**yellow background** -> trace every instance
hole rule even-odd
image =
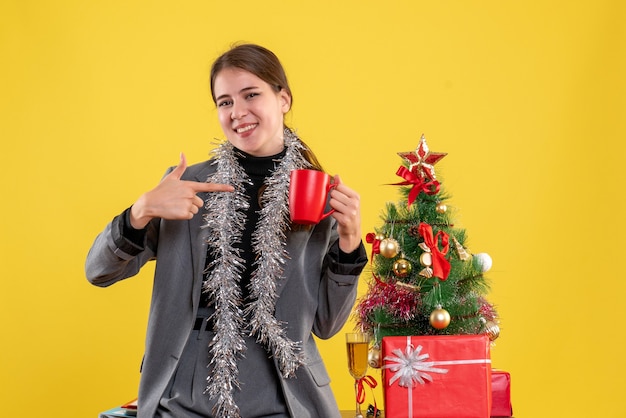
[[[253,41],[273,49],[286,65],[296,100],[289,120],[330,170],[362,194],[363,234],[374,230],[385,202],[399,200],[398,189],[384,184],[399,181],[394,172],[402,161],[395,152],[413,150],[424,132],[431,150],[450,154],[435,167],[457,211],[457,225],[467,228],[472,252],[487,252],[493,257],[490,300],[499,306],[502,334],[493,350],[493,365],[512,372],[515,417],[623,417],[626,386],[624,351],[624,180],[626,101],[626,8],[621,0],[526,2],[455,0],[423,1],[256,1],[218,2],[210,0],[160,1],[64,1],[4,0],[0,6],[0,135],[2,139],[0,274],[0,416],[91,417],[135,396],[151,287],[152,265],[135,278],[107,289],[92,288],[84,278],[83,261],[94,237],[111,218],[156,184],[167,166],[175,164],[183,150],[191,163],[205,160],[213,139],[222,137],[206,83],[210,62],[236,40]],[[346,367],[343,334],[321,344],[341,409],[353,408],[352,385]]]

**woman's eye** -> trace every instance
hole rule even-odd
[[[222,107],[229,106],[232,102],[228,100],[223,100],[225,101],[218,102],[218,107]]]
[[[258,92],[252,92],[250,93],[245,97],[248,98],[252,98],[260,95],[259,94]]]

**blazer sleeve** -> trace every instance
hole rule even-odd
[[[153,219],[146,228],[146,232],[142,243],[135,242],[124,234],[126,211],[114,218],[96,238],[87,255],[85,266],[85,271],[88,281],[96,286],[105,287],[137,274],[143,265],[156,258],[156,250],[158,239],[159,219]]]
[[[345,324],[349,317],[356,300],[358,281],[359,276],[368,261],[366,251],[362,242],[357,250],[357,254],[352,263],[340,262],[338,240],[335,240],[331,245],[325,258],[321,285],[319,289],[318,308],[313,328],[314,334],[320,338],[327,339],[338,333]]]

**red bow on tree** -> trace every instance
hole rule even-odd
[[[451,269],[450,262],[445,257],[449,249],[449,238],[448,234],[440,230],[434,237],[433,234],[432,228],[428,223],[421,222],[419,225],[419,233],[423,238],[426,245],[430,250],[432,257],[432,264],[433,276],[438,278],[443,281],[447,279]],[[441,239],[442,250],[439,250],[438,242]]]
[[[440,189],[440,183],[436,180],[425,182],[423,178],[416,175],[404,166],[400,166],[396,173],[399,176],[406,180],[392,185],[408,185],[412,184],[413,186],[410,191],[408,197],[408,205],[410,206],[416,199],[420,192],[423,192],[430,195],[434,195],[438,193]]]
[[[369,233],[367,234],[366,235],[366,242],[370,244],[372,244],[372,253],[371,257],[370,262],[373,263],[374,255],[380,253],[380,246],[381,240],[377,239],[375,233]]]

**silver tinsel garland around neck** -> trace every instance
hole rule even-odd
[[[217,169],[206,181],[233,185],[235,191],[231,193],[210,193],[206,203],[205,227],[209,229],[207,243],[211,260],[207,267],[209,274],[202,291],[208,292],[210,303],[215,305],[214,324],[215,335],[209,347],[213,374],[207,377],[208,384],[206,390],[211,399],[216,399],[214,414],[220,417],[239,418],[239,409],[233,398],[234,388],[239,388],[238,375],[238,360],[246,350],[244,336],[246,332],[257,337],[257,341],[269,349],[276,359],[283,377],[293,377],[297,368],[304,362],[301,343],[289,340],[283,325],[274,316],[277,297],[276,289],[277,281],[283,279],[284,264],[288,256],[286,249],[286,232],[289,227],[288,193],[290,172],[295,169],[307,168],[311,165],[302,155],[303,144],[291,129],[285,128],[284,137],[286,152],[281,162],[265,181],[266,188],[262,196],[259,219],[252,236],[252,250],[258,257],[251,267],[250,295],[252,300],[244,310],[240,285],[244,264],[236,245],[242,239],[250,197],[245,194],[245,184],[252,182],[238,161],[233,145],[228,142],[221,144],[214,152]],[[249,326],[244,325],[244,317],[249,318]]]

